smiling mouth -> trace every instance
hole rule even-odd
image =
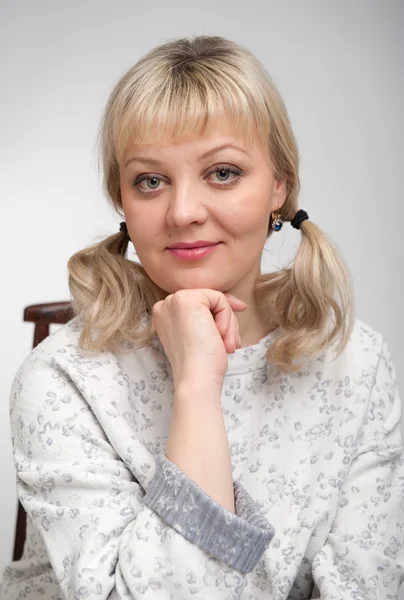
[[[173,246],[168,247],[168,249],[191,249],[195,248],[212,246],[220,243],[222,242],[195,242],[194,245],[186,243],[180,243],[171,245]]]
[[[190,248],[167,248],[173,255],[179,258],[190,260],[195,260],[211,254],[221,243],[220,241],[219,243],[207,246],[196,247]]]

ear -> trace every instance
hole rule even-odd
[[[272,199],[273,205],[280,209],[283,205],[286,199],[287,195],[286,182],[282,180],[281,181],[274,179],[273,186],[272,195]]]

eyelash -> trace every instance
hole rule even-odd
[[[227,165],[221,165],[216,167],[208,173],[208,175],[219,172],[224,171],[228,171],[237,176],[234,180],[227,183],[220,184],[216,187],[220,188],[223,187],[227,188],[235,186],[240,182],[241,178],[244,174],[242,170],[235,167],[231,167]],[[139,193],[146,196],[148,195],[152,195],[154,191],[159,191],[157,190],[152,190],[149,192],[144,191],[139,188],[139,184],[144,180],[157,179],[161,181],[161,179],[158,175],[152,174],[145,174],[136,179],[133,183],[133,187],[136,188]]]

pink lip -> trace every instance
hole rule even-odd
[[[215,250],[220,244],[219,242],[218,244],[196,248],[190,248],[186,249],[182,248],[167,248],[171,253],[177,257],[188,260],[196,260],[205,256],[209,254]]]
[[[207,241],[203,240],[199,240],[191,243],[184,242],[180,242],[173,244],[167,248],[173,249],[171,248],[192,248],[196,248],[209,246],[217,244],[218,242]]]

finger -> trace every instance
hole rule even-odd
[[[237,320],[233,312],[232,313],[230,319],[229,325],[225,335],[223,339],[226,349],[228,353],[233,353],[237,346],[237,329],[238,325]]]
[[[225,296],[228,298],[230,303],[231,303],[233,311],[245,310],[248,306],[245,302],[233,295],[227,292],[224,292]],[[237,331],[235,336],[236,342],[236,348],[241,348],[242,344],[241,342],[241,338],[239,330],[238,320],[235,317],[235,322],[237,327]],[[242,308],[237,308],[242,304]]]
[[[152,323],[155,327],[156,324],[156,321],[160,313],[164,303],[164,301],[157,301],[152,307]]]
[[[239,310],[243,310],[248,307],[244,302],[229,294],[230,297],[219,291],[208,289],[201,289],[202,295],[202,302],[208,307],[212,314],[217,328],[223,340],[228,353],[233,352],[237,342],[237,320],[233,312],[238,304]]]
[[[241,340],[239,332],[239,325],[237,319],[233,311],[231,321],[228,331],[226,335],[226,340],[227,338],[229,342],[229,346],[232,352],[236,349],[241,347]]]
[[[231,348],[231,352],[235,351],[235,349],[241,347],[241,339],[239,331],[239,324],[233,310],[231,312],[231,318],[226,335],[226,339],[229,343],[229,348]]]
[[[173,294],[168,296],[164,302],[168,304],[172,301],[187,301],[188,294],[193,294],[197,291],[201,293],[201,301],[210,311],[214,319],[217,328],[224,342],[227,352],[233,352],[234,348],[234,339],[237,345],[238,336],[237,329],[230,329],[229,334],[226,336],[228,330],[231,325],[231,319],[233,318],[236,328],[238,328],[238,323],[233,311],[240,311],[244,310],[248,307],[246,303],[228,292],[222,292],[208,288],[197,289],[188,290],[184,289],[180,290]]]
[[[209,306],[211,311],[214,312],[216,306],[218,310],[223,309],[224,305],[224,297],[231,306],[233,310],[239,312],[248,308],[248,305],[242,300],[231,294],[227,292],[221,292],[216,290],[208,289],[199,289],[199,291],[204,293],[209,300]]]
[[[227,292],[222,293],[225,295],[229,302],[232,306],[233,310],[238,312],[246,309],[248,306],[244,301],[231,294]]]
[[[233,312],[234,332],[234,333],[232,341],[232,348],[234,348],[233,352],[234,351],[239,347],[239,330],[238,321],[234,313]]]

